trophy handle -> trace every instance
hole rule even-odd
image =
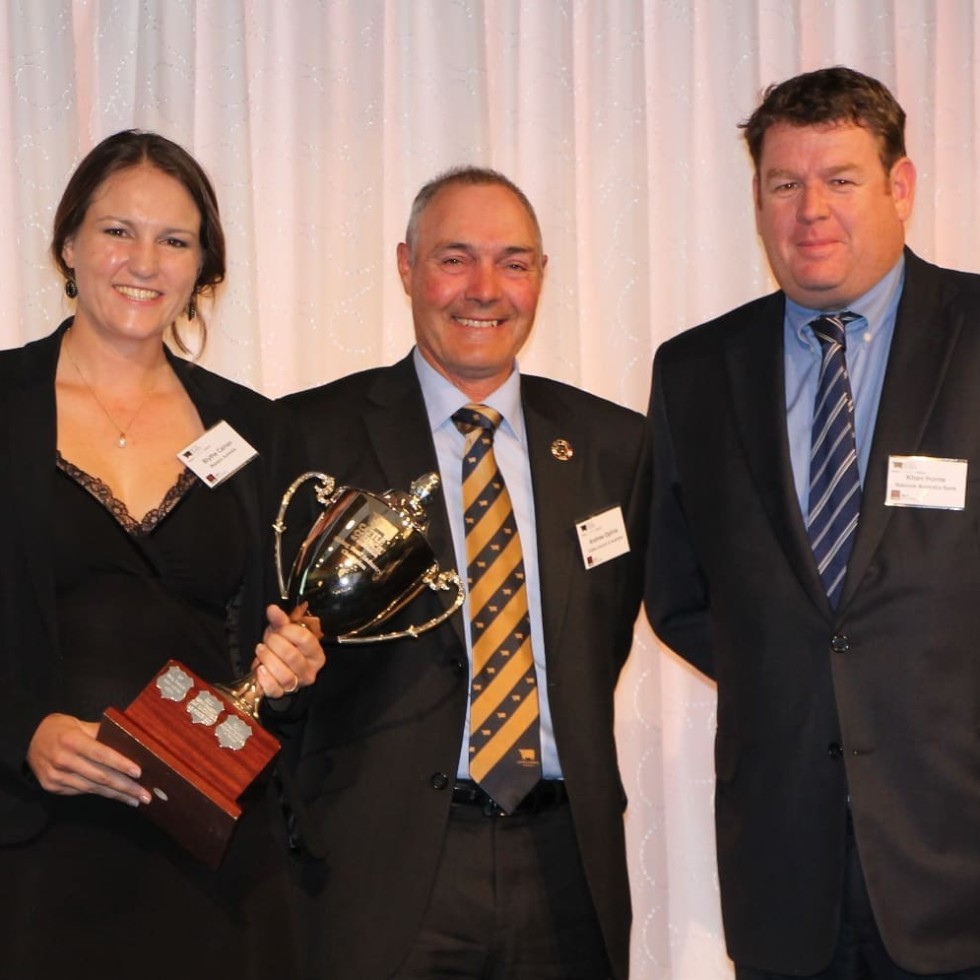
[[[451,605],[437,616],[422,624],[410,626],[403,630],[364,636],[357,635],[360,631],[348,633],[336,638],[336,643],[349,645],[373,643],[410,637],[415,639],[421,634],[441,624],[462,606],[465,596],[461,580],[456,570],[439,571],[436,563],[424,576],[423,583],[434,591],[446,591],[455,587],[456,595]],[[383,621],[396,609],[387,609],[380,612],[373,622]],[[406,604],[413,596],[408,596],[399,601],[398,606]]]
[[[334,491],[336,482],[333,477],[318,471],[308,471],[295,479],[283,495],[276,519],[272,526],[274,532],[275,562],[280,595],[283,600],[288,599],[288,590],[282,565],[282,535],[287,529],[284,519],[292,499],[301,485],[311,479],[319,479],[320,485],[315,492],[318,503],[326,508],[328,498]]]

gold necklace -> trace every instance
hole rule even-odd
[[[72,356],[68,341],[72,330],[69,328],[66,332],[63,345],[67,356],[82,382],[113,427],[120,432],[116,441],[116,446],[121,449],[125,448],[128,444],[128,434],[156,387],[157,374],[154,378],[126,427],[121,426],[109,411]]]

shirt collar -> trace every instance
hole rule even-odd
[[[879,332],[891,313],[897,308],[897,301],[904,283],[905,260],[904,252],[895,266],[866,293],[850,304],[846,308],[862,317],[847,324],[845,330],[847,335],[858,333],[866,334],[869,341]],[[785,321],[788,328],[787,334],[795,337],[802,346],[811,348],[818,343],[809,324],[813,320],[827,312],[805,308],[786,297]]]
[[[422,391],[431,428],[433,432],[448,424],[455,427],[451,417],[457,410],[470,403],[470,399],[441,374],[432,367],[416,346],[413,351],[413,361]],[[525,445],[524,419],[521,405],[519,368],[515,360],[514,368],[504,383],[481,402],[493,408],[500,413],[503,419],[500,426]]]

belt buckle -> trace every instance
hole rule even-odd
[[[508,816],[507,812],[488,795],[483,805],[482,809],[484,816],[491,818],[504,817]]]

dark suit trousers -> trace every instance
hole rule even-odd
[[[904,971],[891,960],[880,936],[868,896],[850,819],[848,823],[845,888],[839,939],[831,964],[818,974],[810,975],[810,980],[980,980],[980,967],[952,973],[922,975]],[[790,976],[753,970],[736,965],[736,980],[794,980]]]
[[[565,805],[535,813],[511,816],[485,816],[481,807],[453,804],[434,890],[413,947],[394,980],[434,980],[445,977],[496,980],[605,980],[610,976],[604,946],[579,856],[569,806]]]

